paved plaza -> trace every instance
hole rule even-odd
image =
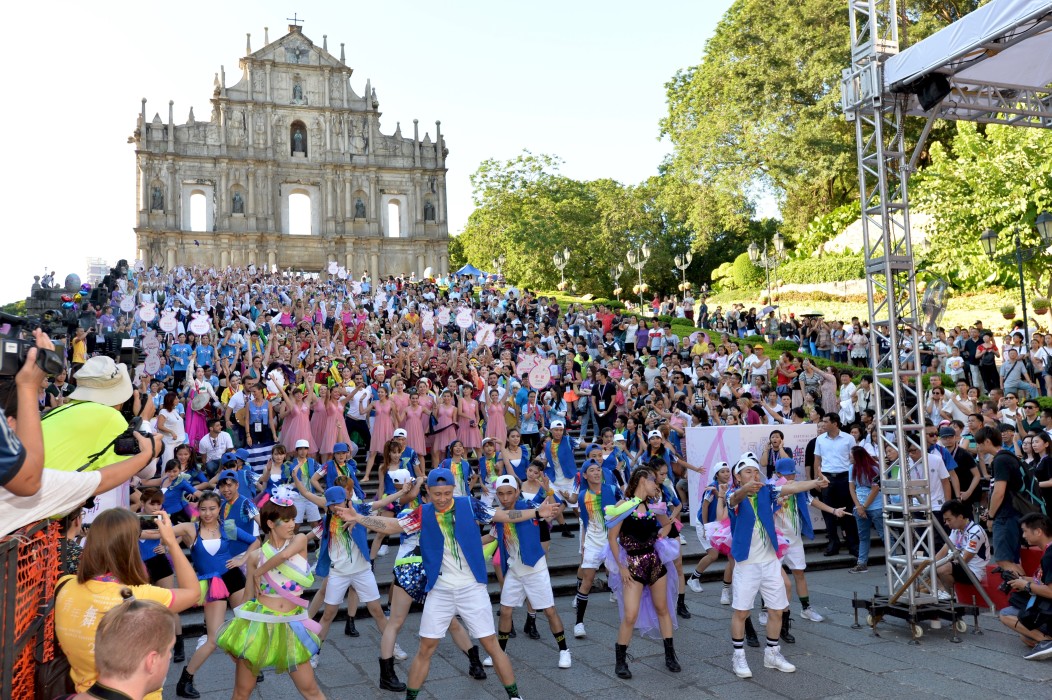
[[[617,605],[609,602],[607,592],[592,593],[586,622],[588,638],[570,640],[574,666],[567,670],[557,669],[557,650],[543,617],[537,620],[542,639],[532,642],[521,632],[525,612],[515,615],[519,636],[508,644],[524,700],[603,696],[613,698],[811,698],[956,698],[1052,698],[1052,661],[1025,661],[1022,644],[987,612],[980,619],[982,635],[972,634],[971,623],[960,644],[951,643],[948,625],[935,632],[926,627],[919,645],[911,645],[905,622],[888,618],[880,625],[878,638],[868,628],[852,629],[852,591],[865,595],[884,583],[883,567],[873,566],[868,574],[850,576],[845,569],[812,572],[808,577],[813,605],[827,619],[820,624],[796,619],[800,604],[793,602],[795,645],[782,644],[785,656],[799,668],[794,675],[763,668],[761,648],[746,650],[754,678],[739,681],[730,670],[729,607],[718,605],[720,583],[706,583],[703,594],[687,593],[693,619],[682,621],[674,639],[683,670],[677,675],[665,671],[661,642],[634,639],[630,648],[633,678],[626,682],[614,676],[614,643],[618,622]],[[329,698],[400,700],[404,695],[377,689],[379,635],[370,619],[358,619],[359,638],[344,637],[342,623],[335,623],[317,668],[318,680]],[[476,681],[467,676],[467,660],[448,639],[439,646],[421,697],[502,700],[507,696],[491,668],[487,681]],[[204,700],[229,699],[233,681],[233,665],[229,659],[216,653],[196,675],[196,685]],[[268,674],[252,698],[278,699],[300,697],[288,677]],[[400,644],[413,658],[419,614],[411,614],[400,636]],[[560,597],[556,601],[568,633],[573,629],[572,598]],[[163,694],[172,699],[179,669],[174,663]],[[405,680],[409,661],[396,665],[400,679]],[[193,640],[187,639],[188,653],[193,649]]]

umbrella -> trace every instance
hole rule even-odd
[[[765,316],[774,311],[779,307],[775,306],[769,306],[764,306],[760,312],[759,316]]]
[[[824,313],[818,311],[813,309],[809,309],[799,314],[802,317],[820,317],[824,316]]]

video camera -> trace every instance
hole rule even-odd
[[[47,318],[21,317],[0,311],[0,378],[15,376],[25,363],[29,349],[35,347],[35,341],[30,334],[33,329],[40,328],[46,332],[50,331],[53,319]],[[37,364],[48,376],[54,376],[65,370],[64,354],[59,348],[53,351],[38,349]]]

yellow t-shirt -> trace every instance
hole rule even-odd
[[[75,364],[82,364],[86,362],[87,358],[86,340],[78,340],[74,339],[73,344],[73,349],[72,362]]]
[[[60,590],[56,601],[55,614],[55,630],[59,643],[71,666],[71,676],[78,692],[85,692],[97,679],[94,651],[96,629],[104,614],[122,602],[120,591],[124,586],[119,583],[93,580],[80,585],[73,577]],[[167,589],[151,585],[129,586],[137,600],[151,600],[170,608],[174,598],[173,593]],[[145,696],[144,700],[161,700],[161,691],[157,690]]]
[[[86,463],[90,456],[100,451],[116,437],[127,429],[128,424],[119,411],[111,407],[85,401],[76,401],[54,410],[41,423],[45,452],[45,468],[63,471],[75,471]],[[89,467],[88,471],[94,471],[127,458],[114,454],[112,446]]]

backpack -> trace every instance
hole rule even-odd
[[[1027,465],[1013,455],[1016,460],[1019,469],[1022,482],[1022,487],[1019,492],[1011,494],[1012,507],[1022,515],[1033,513],[1046,514],[1046,505],[1033,467]]]

